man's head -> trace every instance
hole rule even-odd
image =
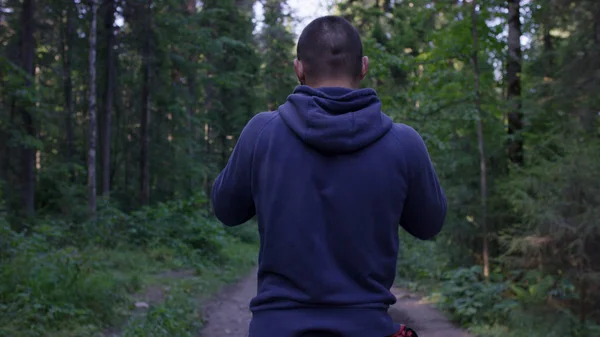
[[[368,70],[368,58],[363,55],[361,38],[357,30],[346,20],[337,16],[325,16],[314,20],[304,29],[299,39],[297,49],[297,58],[294,63],[296,74],[301,83],[312,87],[335,86],[358,88],[361,80],[365,77]]]

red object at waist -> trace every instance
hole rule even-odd
[[[417,333],[414,330],[403,325],[401,325],[400,329],[393,335],[389,337],[418,337]]]

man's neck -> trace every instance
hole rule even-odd
[[[349,81],[345,80],[324,80],[326,81],[321,81],[314,83],[308,83],[307,81],[306,85],[313,88],[332,87],[339,87],[351,89],[359,89],[360,85],[357,83],[353,83]]]

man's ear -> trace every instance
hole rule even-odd
[[[368,72],[369,62],[369,58],[366,56],[365,55],[362,59],[362,66],[360,80],[363,80],[366,76]]]
[[[297,59],[295,59],[294,62],[294,69],[297,77],[301,85],[304,85],[305,83],[305,76],[303,67],[302,62]]]

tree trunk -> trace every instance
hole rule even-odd
[[[482,247],[483,273],[486,280],[489,276],[489,256],[488,239],[487,216],[487,170],[483,132],[483,116],[481,108],[480,81],[480,73],[478,61],[479,47],[477,28],[477,1],[473,0],[472,7],[472,27],[473,49],[472,59],[474,71],[474,79],[476,98],[475,103],[478,116],[477,121],[477,127],[478,143],[480,167],[480,187],[481,209],[480,222],[482,230]]]
[[[34,29],[35,25],[34,18],[34,12],[35,4],[34,0],[23,0],[20,22],[21,29],[20,36],[20,53],[19,57],[20,65],[26,74],[25,87],[32,87],[32,77],[35,75],[34,70],[35,43],[34,38]],[[21,150],[21,193],[22,205],[25,215],[30,216],[34,215],[35,211],[35,173],[34,169],[35,161],[35,149],[30,146],[25,144]],[[27,135],[32,138],[37,137],[30,105],[26,102],[21,102],[19,109],[22,121],[22,127]]]
[[[194,149],[195,139],[194,137],[195,133],[194,120],[196,100],[196,71],[194,67],[190,72],[188,76],[188,103],[187,107],[188,121],[188,130],[189,134],[188,141],[188,152],[189,160],[194,161]],[[189,16],[193,16],[196,12],[196,0],[188,0],[186,11]],[[196,53],[192,52],[188,59],[190,63],[196,64],[197,60]],[[192,190],[195,185],[195,181],[194,176],[191,176],[189,182],[191,191]]]
[[[508,87],[507,98],[509,103],[508,124],[509,143],[508,150],[509,158],[514,164],[522,165],[524,160],[523,153],[523,140],[520,134],[523,124],[522,120],[523,116],[521,110],[521,65],[522,57],[520,40],[521,36],[520,9],[520,0],[508,0],[508,53],[507,76]]]
[[[11,156],[12,153],[10,144],[9,143],[11,136],[8,130],[0,133],[3,135],[1,144],[3,145],[2,151],[3,151],[1,158],[2,168],[3,173],[2,178],[6,184],[11,182],[11,174],[14,170],[12,165]],[[9,120],[8,125],[13,127],[16,113],[16,101],[14,97],[10,99]],[[4,189],[0,192],[5,192],[8,190]]]
[[[227,146],[227,137],[226,132],[222,130],[220,135],[219,136],[221,148],[220,151],[220,170],[224,169],[227,164],[229,153]]]
[[[237,0],[235,1],[237,9],[240,9],[241,12],[250,14],[252,13],[252,9],[255,2],[254,0]]]
[[[205,152],[204,155],[207,160],[213,160],[211,140],[211,127],[207,122],[204,127]],[[212,84],[210,78],[206,81],[204,98],[205,102],[205,113],[209,114],[212,108],[213,91]],[[205,194],[210,197],[212,190],[212,183],[211,179],[205,172]],[[207,207],[208,211],[212,210],[212,202],[211,198],[208,198]]]
[[[106,75],[104,97],[104,110],[102,132],[102,194],[105,198],[109,197],[110,192],[111,174],[110,155],[111,157],[111,117],[113,105],[114,81],[114,51],[113,53],[114,42],[115,0],[107,0],[106,5],[105,29],[106,35]]]
[[[97,207],[96,198],[96,153],[97,131],[96,100],[96,46],[97,24],[97,4],[96,0],[91,0],[91,20],[89,34],[89,96],[88,100],[89,126],[88,163],[88,179],[89,201],[89,211],[94,215]]]
[[[62,48],[63,74],[63,85],[64,99],[65,121],[66,145],[66,157],[69,168],[71,182],[75,177],[74,167],[72,162],[73,158],[73,122],[72,122],[74,106],[72,76],[71,72],[72,60],[73,39],[75,30],[73,20],[74,22],[75,7],[74,3],[67,3],[66,14],[66,23],[64,28]]]
[[[544,33],[543,40],[545,63],[544,75],[547,77],[551,77],[554,66],[554,57],[553,53],[554,53],[553,49],[554,49],[551,35],[550,34],[550,24],[545,22],[544,27]]]
[[[385,13],[391,13],[393,9],[393,5],[391,0],[384,0],[383,4],[383,8]]]
[[[10,135],[6,132],[0,128],[0,170],[0,184],[7,182],[9,178],[9,171],[10,149],[8,145],[10,137]],[[3,193],[4,189],[0,189],[0,193]],[[11,112],[8,113],[11,114]]]
[[[145,16],[144,42],[142,54],[142,67],[143,79],[141,100],[142,98],[141,113],[140,138],[141,142],[140,165],[140,204],[147,205],[150,197],[148,156],[149,140],[149,132],[148,132],[150,113],[150,40],[151,1],[149,1],[145,12]]]

